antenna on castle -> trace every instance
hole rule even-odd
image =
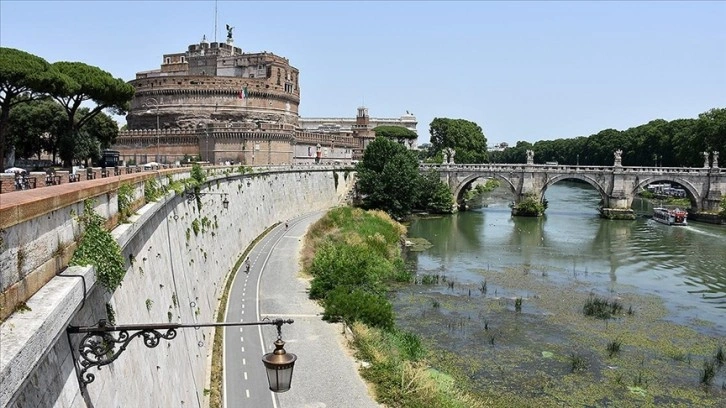
[[[217,19],[218,15],[217,8],[217,0],[215,0],[215,5],[214,24],[214,42],[217,42]]]

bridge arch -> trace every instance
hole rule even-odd
[[[587,175],[579,174],[560,174],[548,179],[542,188],[540,192],[540,198],[543,199],[546,191],[548,187],[560,181],[576,179],[585,182],[594,188],[599,194],[601,198],[601,203],[606,203],[607,201],[608,195],[604,188],[598,181],[591,177]]]
[[[692,183],[676,176],[660,175],[650,177],[646,178],[635,185],[633,191],[630,193],[634,196],[651,184],[664,181],[670,182],[678,184],[684,188],[695,212],[699,212],[703,209],[701,204],[702,200],[701,195]]]
[[[517,196],[517,190],[512,181],[502,174],[482,172],[483,173],[474,173],[469,175],[459,182],[452,193],[457,204],[462,203],[462,193],[476,180],[480,178],[493,178],[504,182],[504,183],[509,189],[515,200]]]

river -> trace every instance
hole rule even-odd
[[[653,210],[648,202],[635,199],[634,208],[640,216],[634,221],[615,221],[600,219],[597,208],[600,198],[596,191],[587,185],[560,181],[544,193],[549,205],[544,218],[512,217],[508,205],[511,198],[503,199],[500,193],[484,199],[487,207],[443,217],[416,219],[409,227],[409,236],[425,238],[434,245],[428,251],[410,254],[409,258],[416,266],[417,274],[445,273],[462,282],[478,282],[481,268],[527,267],[535,271],[546,271],[550,280],[587,280],[594,286],[606,286],[616,281],[662,297],[671,313],[670,318],[685,324],[695,317],[712,322],[714,331],[726,335],[726,248],[726,227],[694,222],[685,227],[673,227],[657,223],[646,216]]]
[[[726,369],[720,369],[709,383],[714,385],[705,395],[699,383],[705,363],[726,346],[726,227],[692,222],[686,227],[665,226],[648,218],[652,209],[647,201],[636,201],[634,207],[639,216],[633,221],[601,220],[597,210],[600,197],[589,185],[560,181],[545,192],[548,208],[543,218],[512,217],[508,205],[512,198],[509,192],[497,188],[484,202],[485,207],[452,215],[418,218],[409,223],[408,237],[428,240],[433,247],[423,251],[406,253],[407,264],[416,274],[416,283],[397,287],[391,296],[399,327],[419,335],[434,352],[433,367],[459,373],[457,378],[467,378],[482,400],[506,401],[495,406],[653,406],[668,402],[680,406],[726,406]],[[588,299],[605,299],[622,304],[622,312],[616,318],[602,321],[583,315]],[[622,342],[624,351],[609,355],[605,348]],[[585,361],[583,374],[575,374],[575,362]]]

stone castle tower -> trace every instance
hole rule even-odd
[[[200,124],[223,123],[249,124],[256,128],[258,123],[273,123],[297,127],[299,122],[298,108],[300,100],[299,71],[290,65],[287,59],[267,52],[257,53],[243,53],[241,49],[228,43],[207,42],[204,38],[199,44],[191,44],[184,53],[165,54],[160,69],[136,73],[136,79],[130,82],[136,90],[127,119],[128,129],[155,129],[158,113],[160,129],[192,129]]]
[[[355,121],[347,128],[348,118],[315,118],[307,122],[299,117],[300,91],[299,70],[291,65],[287,59],[268,52],[246,53],[234,45],[229,27],[227,43],[207,42],[205,37],[200,43],[189,45],[185,52],[164,54],[159,69],[139,72],[131,83],[136,91],[126,118],[128,130],[120,132],[113,149],[119,151],[121,161],[137,163],[157,162],[170,163],[192,158],[213,163],[231,162],[252,165],[291,163],[343,163],[359,158],[369,142],[375,138],[375,124],[390,124],[415,129],[416,121],[413,115],[397,118],[369,118],[367,108],[360,107]]]

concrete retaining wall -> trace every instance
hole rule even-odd
[[[112,309],[117,324],[173,322],[188,324],[212,321],[226,276],[246,247],[269,226],[301,214],[340,204],[352,186],[353,176],[338,170],[336,184],[333,168],[293,168],[289,167],[243,175],[219,168],[201,192],[212,193],[201,196],[202,206],[199,210],[195,200],[189,202],[182,196],[171,193],[157,202],[145,205],[126,223],[114,229],[113,234],[121,245],[127,269],[122,286],[111,294],[95,282],[93,269],[74,267],[53,278],[25,303],[30,310],[14,313],[0,327],[0,374],[4,381],[0,395],[0,407],[52,407],[205,406],[213,329],[180,329],[173,341],[162,340],[158,347],[148,350],[140,339],[135,339],[117,361],[99,371],[94,368],[89,371],[96,379],[81,394],[65,329],[67,325],[93,325]],[[72,334],[69,338],[75,351],[82,334]],[[225,210],[221,204],[225,193],[230,207]],[[61,230],[68,229],[64,222],[55,222]],[[61,208],[59,214],[70,214],[70,208]],[[110,202],[115,202],[114,194],[109,192]],[[106,217],[110,212],[99,211]]]

